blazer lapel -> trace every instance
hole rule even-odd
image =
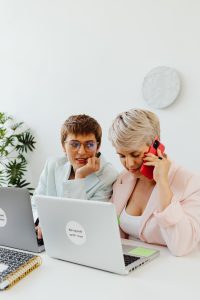
[[[141,224],[140,228],[139,233],[140,238],[143,240],[142,235],[143,230],[146,224],[146,223],[154,212],[159,209],[160,205],[160,203],[158,195],[158,191],[156,185],[155,186],[152,192],[146,207],[142,215]]]
[[[118,182],[115,186],[115,188],[113,194],[114,203],[116,207],[118,217],[128,201],[136,183],[136,178],[131,175],[129,172],[125,173],[121,180],[121,182]]]
[[[147,222],[153,213],[158,210],[159,212],[160,206],[160,202],[158,192],[156,184],[152,192],[146,207],[143,213],[142,217],[140,230],[139,234],[142,239],[142,232]],[[177,166],[173,163],[172,163],[169,171],[168,178],[170,187],[171,187],[173,179],[177,169]],[[173,190],[172,191],[173,193]]]
[[[71,165],[67,160],[66,163],[65,163],[61,165],[57,165],[55,171],[55,179],[57,194],[57,196],[63,196],[63,186],[64,185],[60,184],[69,179],[70,174],[71,170]]]

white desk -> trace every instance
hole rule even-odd
[[[54,259],[48,257],[45,253],[41,255],[43,262],[42,266],[32,272],[9,290],[0,292],[0,300],[41,300],[39,299],[58,300],[65,299],[69,300],[80,299],[95,300],[114,299],[128,300],[135,299],[139,300],[148,299],[158,300],[169,299],[176,300],[190,299],[195,300],[200,299],[200,251],[198,250],[187,256],[183,257],[173,257],[166,248],[153,246],[152,248],[160,249],[161,253],[159,257],[147,264],[126,276],[117,275],[110,273]],[[133,242],[127,241],[128,245]]]

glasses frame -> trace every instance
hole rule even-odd
[[[74,151],[79,151],[81,147],[82,144],[83,146],[85,151],[88,152],[95,152],[98,148],[98,142],[93,140],[85,141],[86,142],[81,142],[78,140],[65,140],[64,143],[68,144],[70,148]],[[93,143],[93,145],[91,146],[91,150],[88,146],[89,143]],[[77,144],[76,146],[74,145]]]

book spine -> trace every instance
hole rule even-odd
[[[31,258],[30,260],[21,266],[16,271],[11,273],[5,277],[5,280],[9,282],[8,286],[6,287],[8,288],[12,287],[15,284],[20,280],[27,275],[36,268],[40,266],[42,262],[41,258],[38,256]]]

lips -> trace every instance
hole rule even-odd
[[[130,167],[129,172],[134,173],[140,170],[140,166],[139,168],[134,168],[136,169],[131,168]]]
[[[78,164],[86,164],[87,162],[87,158],[77,158],[76,160]]]

